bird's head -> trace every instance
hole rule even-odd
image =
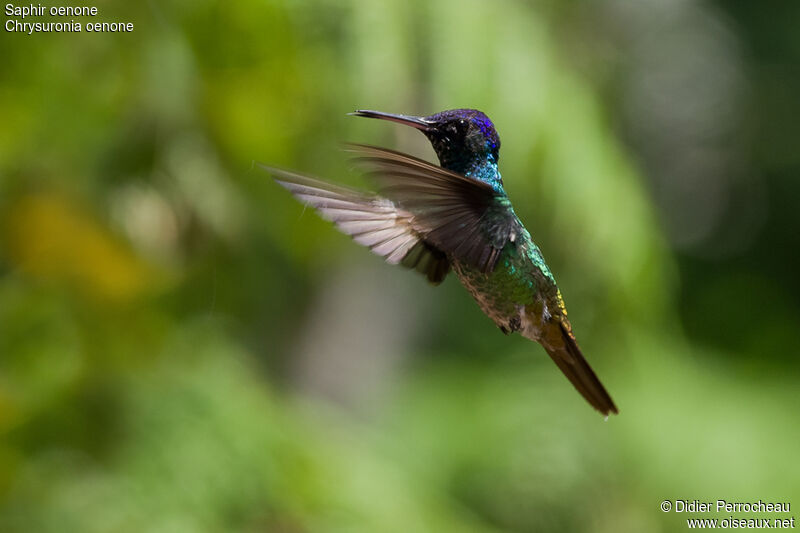
[[[480,111],[472,109],[455,109],[445,111],[424,117],[392,114],[377,111],[363,110],[356,111],[353,115],[392,121],[411,126],[423,132],[429,139],[443,167],[466,174],[475,167],[489,164],[495,167],[499,158],[500,139],[489,117]]]

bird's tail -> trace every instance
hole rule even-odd
[[[572,333],[567,326],[559,322],[557,328],[559,329],[558,334],[548,335],[546,339],[542,339],[542,343],[549,355],[581,395],[597,410],[605,415],[618,413],[617,407],[589,364],[584,357]]]

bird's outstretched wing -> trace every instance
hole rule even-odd
[[[347,149],[356,154],[355,161],[366,166],[368,176],[378,185],[378,193],[412,215],[408,223],[425,241],[451,258],[464,262],[484,272],[491,272],[494,268],[501,251],[507,242],[514,240],[521,230],[521,224],[511,209],[509,199],[486,183],[448,170],[400,152],[366,145],[350,144]]]
[[[423,273],[432,284],[440,284],[450,270],[450,264],[445,254],[425,241],[412,224],[413,215],[397,206],[391,200],[329,183],[286,170],[260,165],[265,170],[274,176],[279,184],[287,189],[300,201],[315,208],[322,217],[334,223],[343,232],[353,237],[355,241],[370,248],[373,252],[381,256],[390,264],[400,264]]]

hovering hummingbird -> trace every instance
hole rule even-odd
[[[355,111],[352,115],[396,122],[419,129],[431,142],[441,166],[392,150],[360,144],[349,145],[348,150],[356,154],[355,161],[364,165],[368,176],[377,184],[377,193],[367,193],[332,184],[289,171],[268,167],[263,167],[300,201],[315,208],[321,216],[392,264],[398,264],[420,271],[434,285],[441,283],[452,269],[483,310],[505,334],[516,332],[541,344],[556,364],[585,399],[602,414],[617,413],[617,407],[582,354],[575,339],[558,286],[539,249],[516,215],[504,188],[498,167],[500,140],[492,123],[484,113],[471,109],[454,109],[424,117],[392,114],[367,110]]]

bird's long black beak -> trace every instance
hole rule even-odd
[[[359,110],[348,114],[355,116],[380,119],[391,121],[410,126],[423,131],[428,131],[432,129],[433,123],[421,117],[388,113],[369,110]]]

